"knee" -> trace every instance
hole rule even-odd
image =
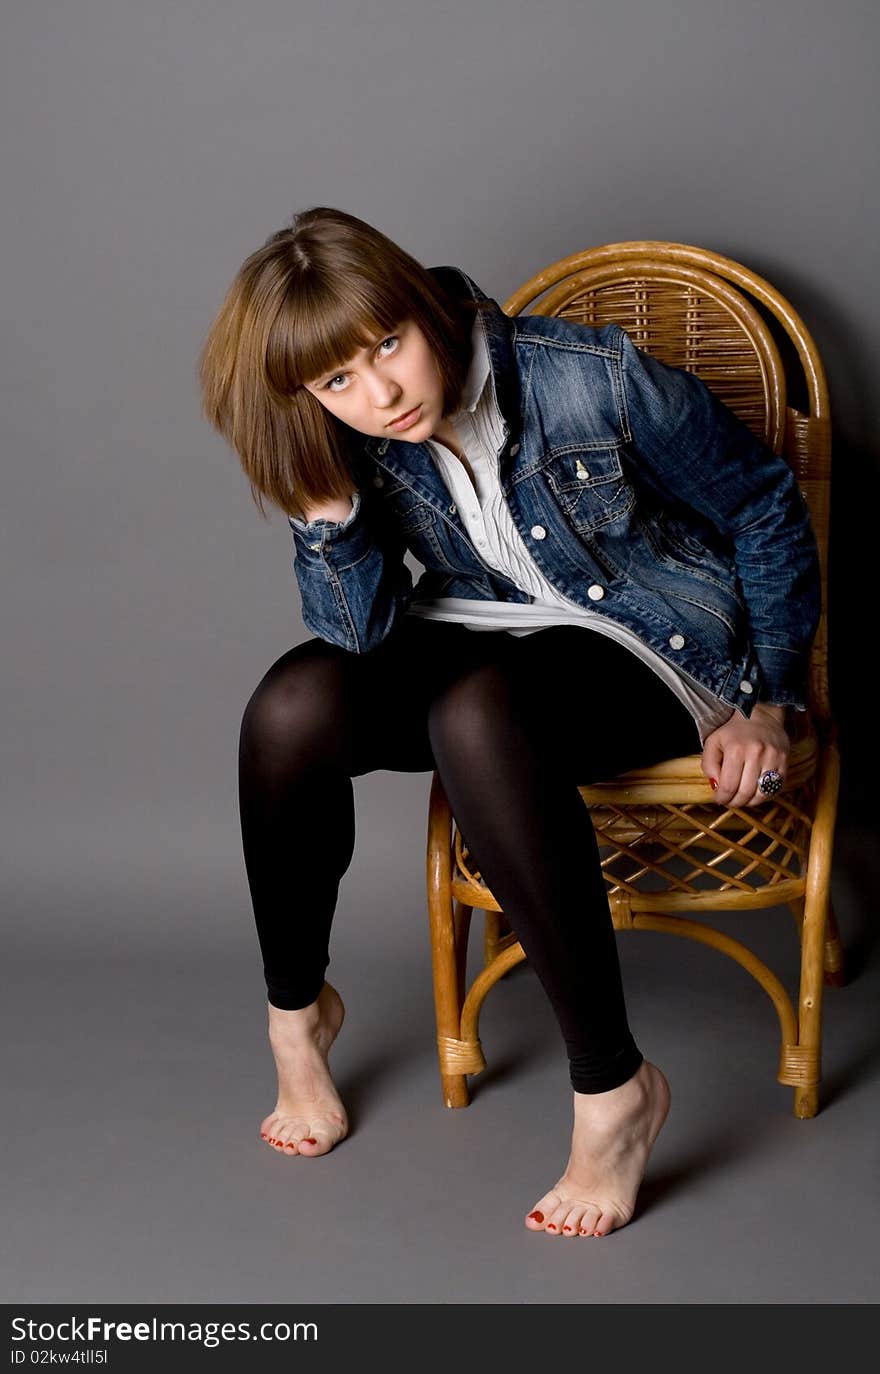
[[[295,650],[277,660],[261,679],[244,708],[240,730],[240,751],[242,755],[260,756],[277,760],[301,751],[307,744],[310,755],[317,756],[338,740],[345,720],[344,692],[339,669],[332,663],[297,659]]]
[[[429,734],[434,744],[445,750],[462,750],[470,753],[482,746],[490,750],[499,746],[505,723],[515,709],[513,685],[509,675],[497,663],[489,663],[469,670],[437,692],[430,703],[428,715]]]

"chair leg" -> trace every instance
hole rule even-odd
[[[462,907],[457,903],[450,903],[443,930],[439,931],[434,940],[434,980],[435,1006],[443,1098],[445,1105],[451,1108],[468,1107],[470,1099],[466,1073],[449,1070],[450,1059],[460,1042],[461,1010],[463,1002],[464,960],[461,956],[457,927],[462,928],[465,911],[469,922],[470,908]],[[464,940],[465,958],[467,931],[464,927]]]
[[[823,987],[822,931],[818,928],[824,926],[825,914],[821,897],[817,896],[812,904],[820,910],[810,911],[810,900],[805,903],[798,1026],[798,1057],[807,1078],[816,1080],[795,1087],[794,1116],[803,1119],[812,1118],[818,1111],[818,1080],[821,1070],[819,1061],[821,1046],[821,1007]]]
[[[450,1108],[467,1108],[470,1104],[470,1095],[467,1080],[467,1076],[463,1074],[441,1073],[441,1082],[444,1104]]]
[[[427,883],[437,1041],[443,1101],[450,1108],[467,1107],[470,1101],[466,1073],[457,1067],[465,1056],[461,1041],[462,967],[461,946],[466,944],[470,910],[454,902],[451,889],[452,873],[452,814],[441,780],[434,771],[429,807],[427,858]],[[482,1064],[477,1064],[472,1071],[478,1071]]]
[[[831,901],[829,900],[826,922],[826,931],[824,944],[823,967],[824,982],[827,986],[842,987],[846,985],[846,978],[843,948]],[[793,899],[788,904],[794,918],[799,940],[802,942],[804,909],[804,897]]]
[[[817,803],[811,838],[804,903],[798,1024],[797,1064],[803,1076],[800,1084],[795,1087],[794,1115],[802,1119],[814,1117],[818,1110],[818,1093],[821,1074],[821,1024],[823,983],[826,955],[826,921],[830,914],[830,876],[840,765],[836,742],[831,742],[823,753],[817,780]]]
[[[843,987],[846,983],[846,976],[844,952],[834,913],[833,904],[829,898],[824,949],[824,981],[828,986]]]

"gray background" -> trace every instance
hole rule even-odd
[[[6,15],[2,41],[3,403],[3,922],[8,954],[6,1292],[15,1301],[864,1301],[876,1296],[859,1249],[873,1240],[877,1204],[866,1117],[876,1073],[869,897],[879,875],[863,843],[876,749],[858,724],[874,708],[865,661],[876,497],[877,221],[876,7],[864,0],[544,2],[325,0],[318,5],[37,0]],[[800,309],[827,362],[836,427],[832,570],[832,691],[846,746],[834,893],[857,981],[827,1000],[825,1111],[812,1122],[794,1122],[789,1092],[775,1085],[775,1022],[762,994],[716,954],[646,937],[620,941],[635,1031],[672,1080],[674,1107],[643,1190],[644,1216],[603,1246],[559,1246],[521,1231],[521,1216],[563,1167],[570,1107],[558,1035],[535,981],[525,969],[493,993],[483,1027],[491,1069],[468,1112],[445,1111],[436,1077],[423,880],[429,775],[374,774],[357,782],[358,847],[340,897],[332,974],[350,1009],[334,1062],[357,1126],[351,1141],[322,1161],[280,1160],[257,1141],[258,1122],[274,1101],[259,964],[240,850],[235,769],[240,710],[268,664],[303,637],[289,531],[281,514],[261,522],[234,456],[200,419],[195,358],[238,264],[298,208],[334,204],[373,222],[426,264],[457,263],[499,301],[541,266],[587,245],[636,238],[689,241],[737,258],[771,279]],[[761,929],[791,983],[797,966],[790,917]],[[308,862],[291,847],[292,897]],[[724,1244],[716,1267],[704,1263],[716,1232]]]

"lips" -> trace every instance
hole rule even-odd
[[[412,410],[390,423],[388,427],[396,430],[408,428],[418,420],[421,404]]]

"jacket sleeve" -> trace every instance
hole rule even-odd
[[[623,424],[627,439],[631,440],[653,486],[698,510],[732,541],[738,575],[749,618],[752,642],[766,683],[761,699],[806,710],[809,650],[818,625],[821,607],[821,575],[816,541],[806,501],[786,460],[772,452],[695,374],[663,364],[636,347],[626,332],[620,329]]]
[[[366,653],[385,640],[412,596],[412,573],[404,561],[405,543],[389,524],[369,491],[355,490],[351,514],[342,522],[319,519],[307,522],[288,516],[295,547],[294,568],[300,590],[303,622],[314,635],[352,652]]]

